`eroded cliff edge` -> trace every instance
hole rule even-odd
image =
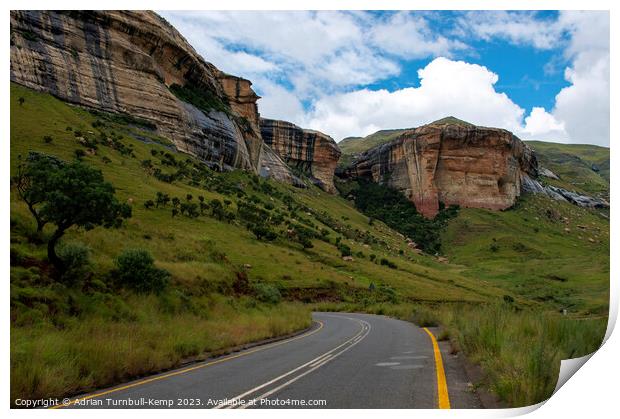
[[[266,173],[282,181],[300,183],[278,156],[264,144],[260,135],[259,116],[256,102],[259,98],[252,89],[250,81],[224,73],[203,59],[175,29],[156,13],[147,11],[11,11],[11,56],[10,73],[11,81],[41,91],[47,92],[67,102],[103,111],[124,114],[150,122],[159,134],[171,140],[178,150],[191,154],[220,169],[239,168],[257,173]]]
[[[406,131],[390,142],[374,147],[359,155],[341,174],[345,177],[356,177],[382,183],[401,191],[415,204],[418,211],[429,218],[438,213],[440,201],[446,205],[457,204],[461,206],[502,210],[512,206],[521,193],[523,181],[537,178],[538,165],[533,151],[509,131],[502,129],[482,127],[451,119],[447,119]]]
[[[303,129],[293,123],[277,120],[261,118],[260,123],[261,134],[264,141],[284,162],[308,175],[312,181],[324,190],[331,193],[337,193],[333,181],[333,177],[341,152],[336,143],[330,136],[314,130]]]

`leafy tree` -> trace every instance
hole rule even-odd
[[[267,241],[272,241],[277,238],[277,234],[273,231],[263,225],[249,224],[248,228],[256,237],[259,240],[265,239]]]
[[[165,206],[166,206],[169,201],[170,203],[170,199],[169,195],[158,191],[156,194],[156,198],[155,205],[157,209],[160,205]]]
[[[45,201],[47,193],[49,189],[47,184],[49,179],[48,174],[59,169],[64,163],[55,157],[39,153],[31,152],[25,161],[22,161],[20,155],[17,170],[17,175],[12,179],[19,197],[26,203],[29,210],[35,219],[37,224],[37,232],[41,233],[47,221],[41,214],[38,207]]]
[[[29,174],[24,193],[33,204],[35,219],[40,219],[44,224],[49,222],[56,225],[56,229],[48,241],[47,251],[49,261],[62,273],[65,265],[56,253],[56,245],[60,239],[70,227],[74,226],[88,230],[92,229],[96,226],[102,226],[108,228],[121,226],[123,219],[131,217],[131,209],[128,204],[118,202],[114,195],[115,191],[112,185],[105,181],[101,172],[80,162],[65,163],[49,156],[31,154],[32,158],[23,170]],[[49,169],[44,173],[40,173],[43,168]]]
[[[226,212],[221,202],[217,199],[214,199],[210,201],[209,205],[211,209],[211,212],[212,216],[221,221],[222,220],[226,217]]]
[[[173,207],[177,208],[178,206],[179,208],[180,203],[180,199],[177,197],[173,197],[172,200]]]

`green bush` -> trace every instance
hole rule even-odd
[[[276,304],[280,302],[282,297],[280,292],[278,288],[271,284],[259,283],[253,284],[253,290],[256,296],[259,301],[272,304]]]
[[[87,277],[92,271],[92,266],[90,258],[90,248],[81,243],[69,243],[61,246],[58,251],[58,255],[62,261],[65,268],[65,270],[62,274],[62,278],[64,282],[73,284]]]
[[[351,248],[347,245],[342,243],[338,245],[338,249],[340,250],[342,258],[343,257],[351,256],[352,254]]]
[[[386,266],[392,269],[397,269],[397,265],[393,262],[385,258],[381,258],[380,263],[380,265]]]
[[[126,250],[117,257],[115,262],[116,268],[113,274],[121,286],[125,286],[139,293],[159,293],[165,289],[170,281],[170,274],[165,270],[155,267],[153,258],[147,250],[141,249]]]

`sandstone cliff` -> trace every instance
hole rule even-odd
[[[290,122],[260,118],[260,124],[261,134],[264,142],[274,150],[289,166],[297,168],[305,173],[320,187],[329,193],[336,193],[333,181],[334,172],[341,153],[335,141],[330,137],[318,131],[303,129]]]
[[[284,163],[266,148],[260,136],[259,117],[256,102],[259,98],[251,88],[250,81],[224,73],[203,59],[175,29],[155,13],[146,11],[70,11],[64,12],[42,11],[11,11],[11,49],[10,76],[12,81],[34,89],[47,92],[67,102],[104,111],[126,114],[151,122],[160,134],[170,139],[179,150],[193,155],[221,169],[240,168],[258,173],[272,173],[282,181],[296,182]]]
[[[359,177],[386,184],[403,192],[425,216],[432,217],[437,213],[440,201],[447,205],[456,204],[461,206],[501,210],[512,206],[521,192],[522,179],[528,175],[534,178],[538,175],[536,158],[531,149],[509,131],[501,129],[474,126],[451,118],[402,132],[395,140],[375,147],[359,155],[342,174],[347,177]]]

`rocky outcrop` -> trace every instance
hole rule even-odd
[[[461,206],[499,210],[512,206],[521,192],[522,180],[526,174],[535,179],[537,175],[537,160],[531,149],[510,132],[502,129],[479,127],[450,118],[406,131],[395,139],[366,151],[357,157],[350,166],[343,171],[344,177],[358,177],[385,184],[401,191],[415,204],[418,211],[428,217],[433,217],[438,211],[440,201],[447,205],[456,204]]]
[[[522,183],[522,190],[528,193],[543,194],[557,201],[564,201],[581,207],[590,208],[609,208],[611,204],[603,199],[580,194],[562,188],[549,185],[542,185],[538,180],[530,178],[529,176],[524,176]]]
[[[260,118],[260,125],[261,134],[264,141],[285,162],[290,166],[300,170],[309,176],[312,181],[324,190],[331,193],[337,193],[333,181],[334,172],[341,153],[335,141],[330,137],[320,132],[301,128],[289,122],[277,120]]]
[[[206,62],[172,26],[155,13],[146,11],[11,11],[11,49],[10,75],[11,81],[41,91],[47,92],[67,102],[103,111],[126,114],[151,122],[159,134],[170,139],[179,150],[193,155],[221,169],[240,168],[258,173],[265,167],[273,166],[280,180],[292,180],[292,175],[281,160],[264,152],[264,145],[260,136],[259,117],[256,103],[259,98],[252,89],[250,81],[223,73],[210,63]]]

